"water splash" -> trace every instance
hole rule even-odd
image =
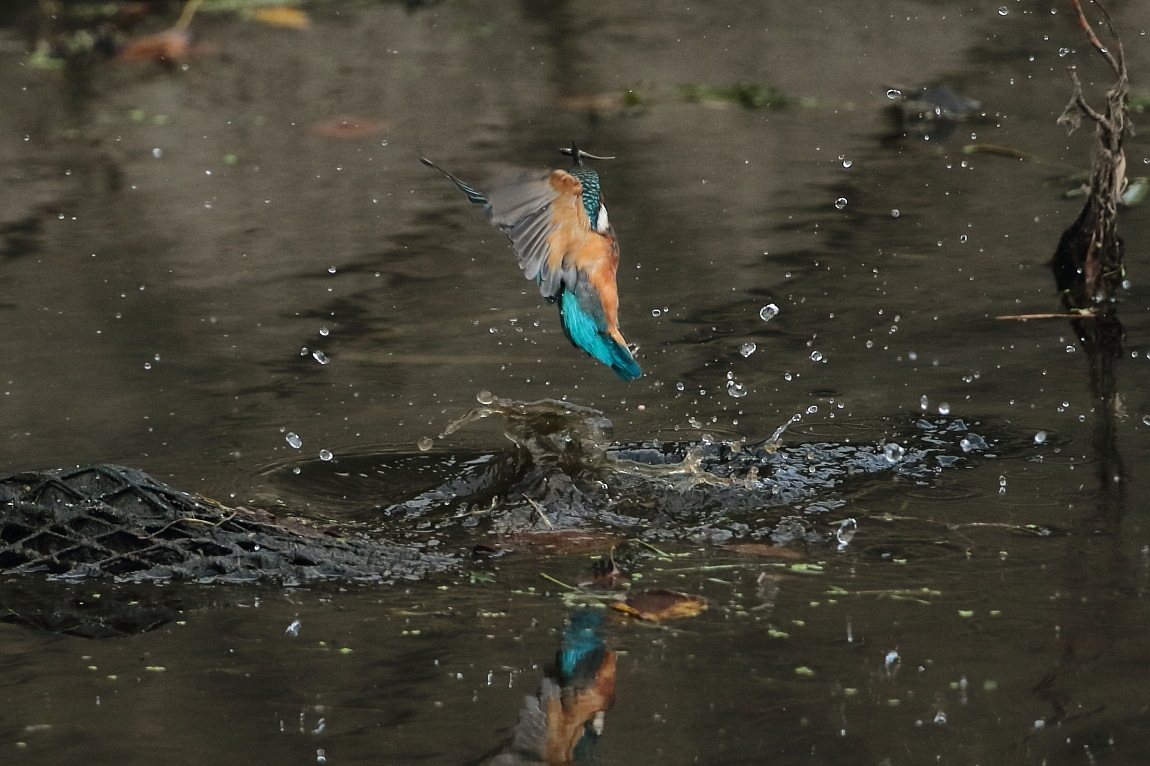
[[[737,381],[732,379],[727,381],[726,388],[728,395],[734,398],[741,398],[745,396],[749,393],[748,389]]]
[[[593,408],[553,399],[523,402],[497,397],[488,391],[481,391],[477,396],[480,405],[447,424],[438,438],[442,439],[475,422],[498,414],[505,420],[504,436],[527,452],[535,464],[561,464],[570,466],[576,471],[584,467],[605,464],[607,448],[612,444],[613,430],[611,422],[600,411]]]
[[[888,443],[883,446],[883,455],[885,460],[890,464],[895,464],[901,461],[906,456],[906,449],[902,446],[896,443]]]
[[[841,552],[845,550],[851,542],[857,531],[858,524],[854,518],[847,518],[842,521],[835,534],[837,544],[837,550]]]

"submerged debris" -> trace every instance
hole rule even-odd
[[[885,95],[892,102],[885,111],[890,128],[889,141],[904,137],[916,137],[928,140],[940,140],[950,136],[958,123],[979,119],[984,116],[981,102],[963,95],[948,85],[940,84],[912,90],[891,87]]]
[[[611,608],[641,620],[651,622],[659,622],[696,616],[708,608],[705,598],[663,589],[649,589],[628,595],[624,601],[615,601],[610,604]]]

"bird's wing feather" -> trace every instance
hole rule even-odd
[[[543,178],[533,177],[494,188],[488,195],[492,222],[500,227],[510,239],[526,278],[539,281],[541,295],[553,299],[559,295],[564,284],[574,285],[577,275],[577,265],[568,258],[576,242],[591,229],[582,201],[582,185],[567,171],[555,170]]]

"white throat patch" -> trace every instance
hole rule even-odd
[[[600,204],[597,219],[595,226],[595,230],[599,233],[605,233],[608,229],[610,225],[609,223],[607,211],[604,205]]]

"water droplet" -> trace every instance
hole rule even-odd
[[[898,99],[902,97],[902,93],[900,90],[891,88],[886,91],[886,97],[889,99],[894,100]]]
[[[489,405],[493,403],[494,397],[490,391],[482,390],[476,394],[476,399],[480,404]]]
[[[848,200],[844,197],[840,197],[834,201],[834,205],[836,209],[841,210],[845,208],[848,204]]]
[[[745,358],[746,358],[754,354],[757,349],[757,345],[753,342],[747,342],[740,345],[739,353]]]
[[[938,413],[941,415],[949,415],[951,408],[949,403],[943,402],[938,405]]]
[[[844,551],[853,538],[857,529],[857,521],[851,517],[843,520],[836,532],[836,537],[838,544],[838,551]]]
[[[685,389],[685,385],[684,383],[680,381],[681,382],[677,382],[675,386],[678,391],[684,391]]]
[[[748,391],[745,387],[736,381],[732,380],[727,382],[726,389],[728,394],[734,398],[741,398],[747,395]]]
[[[964,440],[969,445],[970,449],[980,451],[989,449],[989,445],[983,437],[973,433],[968,433]]]
[[[1041,445],[1046,441],[1047,437],[1047,433],[1044,431],[1038,431],[1034,437],[1034,441],[1035,445]]]
[[[890,464],[895,464],[902,460],[905,455],[906,451],[902,446],[896,443],[888,443],[883,446],[883,455],[886,461]]]
[[[321,365],[325,365],[330,361],[326,355],[323,351],[317,349],[317,350],[312,351],[311,355],[313,359]]]
[[[295,449],[300,449],[303,443],[302,438],[293,432],[289,432],[285,435],[285,439],[289,446]]]
[[[920,399],[920,409],[923,411],[927,411],[929,407],[929,400],[927,396],[923,395]]]
[[[332,452],[326,449],[323,449],[318,452],[320,460],[327,462],[333,460],[334,456]]]
[[[963,452],[968,453],[972,451],[974,447],[970,440],[966,438],[960,439],[959,445]]]
[[[417,442],[417,447],[421,452],[425,452],[431,449],[434,443],[432,438],[428,437],[421,437]]]
[[[765,322],[769,321],[779,314],[779,307],[775,304],[771,303],[761,308],[759,314],[761,320]]]
[[[896,208],[891,210],[890,214],[892,218],[897,218],[901,216],[900,210]]]
[[[811,360],[816,363],[824,361],[824,356],[821,351],[816,350],[811,352],[810,357]]]
[[[651,315],[654,317],[658,317],[661,316],[662,312],[660,309],[656,308],[651,311]]]
[[[1007,479],[1005,475],[999,475],[999,493],[1001,494],[1006,492],[1007,483]]]
[[[806,410],[806,414],[814,414],[818,412],[818,405],[809,405]]]
[[[1065,57],[1071,53],[1070,49],[1066,47],[1061,47],[1058,51],[1059,57]]]
[[[1008,8],[1005,6],[1000,6],[997,11],[999,16],[1007,16],[1009,12]]]
[[[1150,415],[1147,415],[1143,416],[1142,421],[1144,425],[1150,426]]]
[[[322,336],[328,336],[330,332],[328,328],[326,326],[319,328],[319,334]]]
[[[842,166],[845,170],[851,168],[853,164],[853,160],[847,159],[842,159]]]
[[[151,153],[154,158],[158,159],[162,157],[163,152],[161,148],[157,147],[153,148]]]
[[[301,623],[299,619],[294,619],[285,630],[285,634],[289,635],[293,637],[298,637],[301,627]]]
[[[337,272],[337,267],[335,266],[331,266],[326,270],[331,274],[336,274]]]

